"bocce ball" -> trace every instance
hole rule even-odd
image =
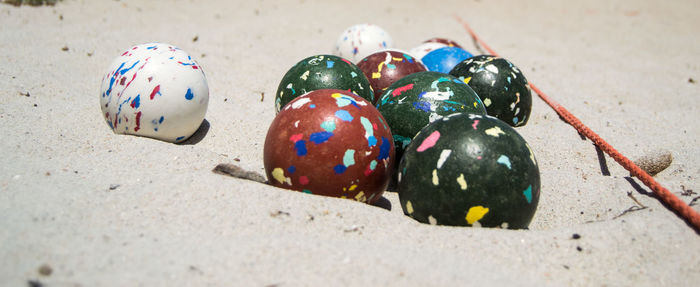
[[[372,203],[379,199],[386,188],[394,165],[394,148],[391,131],[382,116],[371,103],[347,91],[330,89],[323,89],[310,92],[291,101],[277,114],[268,131],[264,146],[264,165],[269,182],[275,186],[312,194],[353,199],[358,201]]]
[[[527,123],[531,112],[532,98],[529,85],[527,80],[519,69],[509,61],[503,58],[486,55],[479,55],[466,60],[456,65],[450,74],[461,79],[469,85],[479,96],[483,102],[489,115],[496,117],[514,127],[523,126]]]
[[[426,71],[425,66],[418,60],[406,53],[400,51],[388,50],[376,52],[359,61],[357,65],[368,79],[374,93],[374,100],[373,104],[375,104],[384,91],[393,83],[402,78],[410,74],[418,72]]]
[[[409,54],[414,56],[422,62],[422,59],[425,55],[434,50],[445,47],[449,47],[446,44],[438,42],[425,42],[409,50]]]
[[[387,88],[378,102],[377,107],[384,117],[392,130],[398,158],[402,155],[403,150],[417,133],[428,124],[450,114],[460,112],[486,114],[485,109],[480,99],[470,87],[458,79],[447,74],[427,71],[409,75],[397,81]]]
[[[153,138],[169,142],[181,142],[190,137],[199,127],[203,121],[208,107],[209,91],[205,75],[199,64],[184,51],[174,46],[162,43],[150,43],[131,47],[114,60],[103,77],[100,92],[100,104],[104,118],[115,134],[129,134]]]
[[[358,24],[347,28],[338,38],[334,50],[335,55],[349,59],[355,63],[369,55],[377,51],[393,47],[393,41],[391,36],[384,30],[378,26],[370,24]]]
[[[444,38],[437,37],[426,40],[424,43],[440,43],[445,45],[445,46],[461,48],[463,47],[456,42],[452,40]]]
[[[443,225],[497,227],[514,229],[527,228],[537,208],[540,192],[540,179],[538,166],[534,154],[526,142],[512,127],[493,117],[488,116],[462,113],[448,116],[429,125],[422,129],[405,151],[399,167],[397,190],[404,213],[420,222]]]
[[[355,65],[346,59],[337,56],[329,55],[317,55],[306,58],[294,65],[284,76],[277,89],[275,100],[275,106],[277,111],[293,99],[306,93],[314,90],[325,89],[335,89],[348,90],[365,99],[371,102],[374,101],[374,95],[369,82],[360,69]]]
[[[471,54],[463,49],[456,47],[451,47],[447,46],[432,51],[426,54],[421,60],[425,65],[429,71],[434,71],[444,73],[448,73],[459,63],[473,56]]]

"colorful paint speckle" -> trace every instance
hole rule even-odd
[[[515,229],[527,227],[536,211],[540,192],[540,183],[539,170],[531,150],[524,140],[514,129],[498,119],[490,116],[460,113],[448,116],[425,127],[420,132],[406,150],[400,164],[397,188],[401,204],[406,214],[423,223],[464,226],[502,227]]]
[[[150,43],[132,47],[116,58],[110,66],[102,81],[100,97],[100,105],[107,124],[116,134],[130,134],[154,138],[170,142],[179,142],[189,137],[197,130],[204,119],[208,105],[209,93],[206,78],[202,69],[189,55],[180,49],[171,45],[160,43]]]
[[[321,195],[348,198],[371,203],[379,199],[386,188],[394,162],[394,149],[392,135],[381,115],[371,103],[349,92],[341,90],[323,89],[310,92],[293,100],[280,111],[268,130],[264,148],[264,164],[270,183],[279,187]]]

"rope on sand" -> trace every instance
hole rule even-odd
[[[581,134],[592,141],[597,146],[606,153],[623,167],[630,172],[631,175],[637,178],[654,192],[656,198],[695,228],[696,232],[700,232],[700,214],[661,185],[650,175],[626,157],[619,152],[611,145],[585,125],[581,121],[565,108],[545,94],[531,82],[530,85],[531,89],[561,117],[565,121],[572,126]],[[454,15],[456,19],[472,37],[474,41],[480,45],[489,52],[494,57],[499,55],[492,49],[481,39],[476,34],[467,23],[458,16]]]

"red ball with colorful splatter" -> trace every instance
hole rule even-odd
[[[312,194],[353,199],[358,201],[372,203],[378,200],[387,187],[394,161],[394,146],[391,132],[383,117],[371,103],[347,91],[331,89],[322,89],[313,91],[296,98],[283,107],[271,124],[266,137],[264,148],[264,165],[269,182],[275,186]]]
[[[390,50],[386,50],[371,54],[360,61],[357,65],[368,79],[374,93],[374,105],[378,100],[384,91],[392,84],[398,80],[408,75],[419,72],[427,71],[426,67],[418,60],[410,55],[400,51]]]

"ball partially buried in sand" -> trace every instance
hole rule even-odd
[[[479,55],[466,60],[456,65],[449,73],[467,83],[479,96],[485,105],[488,115],[498,118],[510,125],[516,127],[525,125],[529,118],[532,106],[532,98],[529,85],[527,80],[520,70],[508,60],[503,58],[486,55]]]
[[[280,111],[269,127],[264,146],[264,165],[269,182],[275,186],[320,195],[353,199],[358,201],[372,203],[379,199],[387,186],[394,159],[394,147],[390,130],[382,116],[371,103],[347,91],[328,89],[323,89],[310,92],[291,101]]]
[[[534,154],[523,138],[511,127],[499,120],[490,116],[460,113],[448,116],[425,127],[414,139],[405,152],[399,166],[397,190],[404,213],[423,223],[446,225],[496,227],[515,229],[525,228],[529,225],[538,205],[540,191],[540,178],[538,166]]]
[[[118,134],[130,134],[154,138],[169,142],[180,142],[185,140],[195,132],[203,121],[207,110],[209,95],[208,85],[204,73],[198,63],[182,50],[174,46],[162,43],[149,43],[135,46],[125,51],[113,61],[102,80],[100,95],[100,104],[104,118],[112,130]]]

